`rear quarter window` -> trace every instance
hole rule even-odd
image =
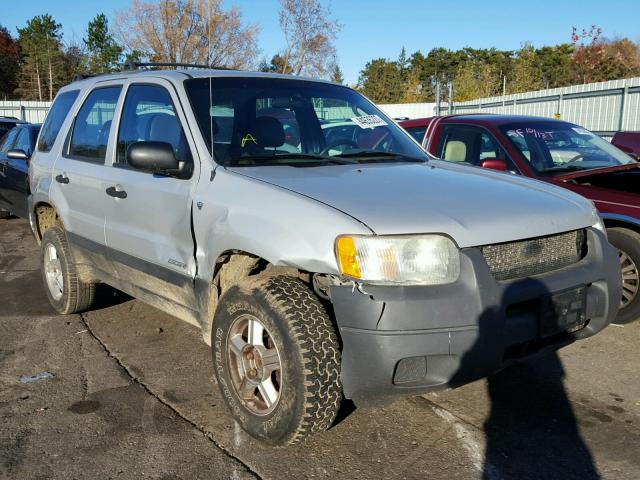
[[[49,152],[53,146],[63,123],[72,106],[79,94],[79,90],[72,90],[60,94],[56,98],[51,108],[48,113],[45,121],[41,130],[41,134],[38,141],[37,150],[41,152]]]

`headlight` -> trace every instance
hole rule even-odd
[[[339,268],[342,275],[369,283],[377,283],[437,285],[451,283],[457,280],[460,272],[460,258],[458,248],[450,238],[440,235],[373,236],[344,235],[336,238],[336,254]]]
[[[593,224],[592,227],[598,230],[600,230],[607,238],[607,233],[605,225],[602,219],[598,216],[597,222]]]
[[[599,214],[594,202],[590,201],[593,207],[592,214],[595,223],[591,227],[600,230],[607,238],[607,233],[605,225],[600,215]]]

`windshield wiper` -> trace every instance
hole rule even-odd
[[[332,157],[349,158],[353,158],[360,160],[370,161],[376,158],[381,158],[386,159],[391,158],[406,162],[415,162],[424,163],[428,161],[428,158],[424,158],[416,157],[399,153],[368,150],[363,150],[361,151],[357,151],[338,154]]]
[[[282,153],[280,154],[239,157],[230,160],[228,165],[233,166],[262,166],[285,165],[289,166],[294,165],[302,165],[306,164],[305,160],[311,161],[307,163],[337,164],[341,165],[357,163],[344,159],[340,159],[330,156],[325,156],[316,154],[304,153]],[[285,160],[302,160],[302,162],[288,162]],[[253,163],[254,161],[259,163]]]

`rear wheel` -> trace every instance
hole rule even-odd
[[[95,293],[95,284],[82,282],[78,277],[77,270],[68,245],[65,233],[60,227],[52,227],[45,231],[41,243],[41,255],[43,280],[48,298],[55,310],[61,314],[77,313],[88,309],[93,302]]]
[[[222,296],[215,315],[212,343],[214,367],[222,395],[238,423],[252,436],[268,443],[280,445],[295,443],[314,433],[326,430],[332,423],[338,411],[341,398],[340,369],[340,354],[336,335],[328,315],[314,294],[299,279],[284,276],[250,278],[242,284],[231,288]]]
[[[640,267],[640,235],[634,231],[623,228],[610,228],[608,231],[609,242],[619,250],[619,257],[622,276],[622,296],[620,310],[616,319],[615,323],[625,324],[640,318],[640,295],[639,291],[640,277],[638,268]]]

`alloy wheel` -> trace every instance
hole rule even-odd
[[[227,352],[232,382],[238,397],[244,406],[253,413],[260,416],[267,415],[273,411],[277,405],[282,391],[282,361],[276,345],[270,333],[261,321],[253,315],[243,314],[236,318],[231,325],[227,339]]]

